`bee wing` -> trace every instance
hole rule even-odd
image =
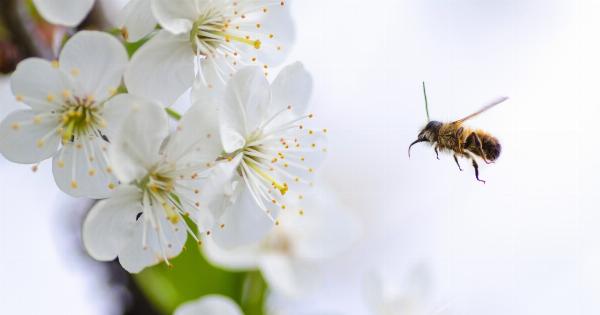
[[[454,122],[452,123],[462,123],[481,114],[495,106],[509,99],[507,98],[509,97],[499,97],[488,104],[476,112],[469,115],[461,119]]]

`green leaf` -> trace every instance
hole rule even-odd
[[[242,308],[245,315],[263,315],[267,286],[264,280],[258,271],[246,272],[234,272],[226,271],[211,265],[205,260],[193,238],[189,237],[184,251],[176,258],[170,261],[173,266],[170,268],[163,264],[149,268],[133,276],[136,282],[145,294],[158,310],[165,314],[172,314],[179,305],[185,302],[197,299],[208,294],[218,294],[228,296],[237,302]]]

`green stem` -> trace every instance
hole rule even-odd
[[[168,115],[172,118],[178,121],[181,120],[182,116],[182,115],[173,109],[171,108],[167,108],[165,109]]]
[[[247,272],[243,283],[241,301],[241,306],[245,315],[261,315],[265,314],[264,304],[267,296],[267,284],[259,271]]]

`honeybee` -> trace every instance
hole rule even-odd
[[[451,152],[456,163],[460,171],[463,171],[458,160],[458,157],[466,158],[471,160],[475,172],[475,176],[478,181],[485,183],[485,181],[479,178],[479,166],[475,157],[481,158],[486,164],[494,163],[499,157],[501,153],[501,145],[497,138],[482,130],[477,129],[473,129],[463,126],[464,122],[485,112],[495,106],[507,100],[509,97],[501,97],[494,100],[476,112],[454,122],[446,123],[430,120],[429,115],[427,97],[425,87],[425,83],[423,83],[423,92],[425,97],[425,101],[428,124],[419,132],[417,140],[411,143],[408,149],[409,159],[411,147],[415,144],[422,142],[428,142],[434,146],[436,157],[439,161],[439,152]]]

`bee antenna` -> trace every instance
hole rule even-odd
[[[428,123],[430,120],[430,118],[428,106],[428,98],[427,98],[425,82],[423,80],[422,84],[424,97],[425,102],[425,106],[427,119]]]

